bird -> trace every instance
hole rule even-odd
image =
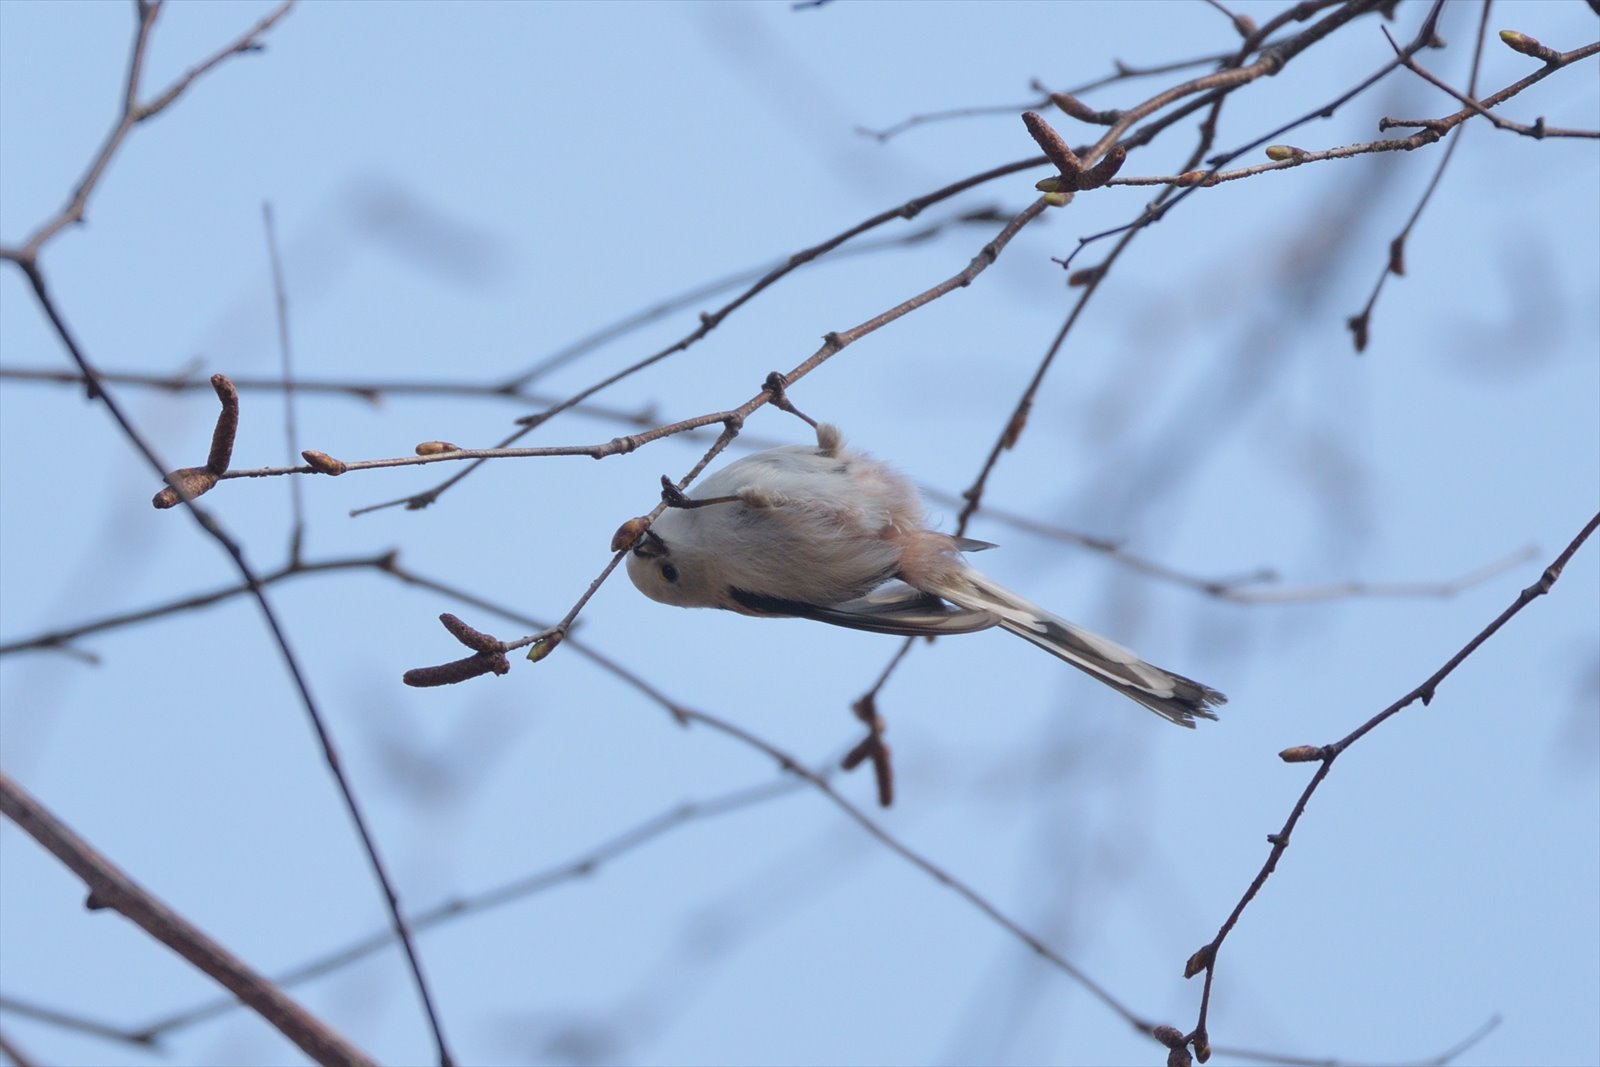
[[[964,554],[994,548],[992,544],[930,530],[917,486],[891,466],[846,447],[836,426],[817,424],[817,444],[777,446],[736,460],[706,478],[692,499],[663,478],[667,508],[643,530],[625,524],[617,539],[631,543],[626,564],[630,580],[648,598],[668,605],[723,609],[749,616],[804,618],[853,629],[908,636],[965,634],[997,627],[1032,643],[1177,725],[1193,728],[1197,718],[1212,719],[1227,697],[1211,687],[1146,662],[1129,649],[1051,613],[991,580],[965,561]]]

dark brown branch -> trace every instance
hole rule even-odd
[[[319,1064],[328,1065],[373,1064],[369,1057],[224,948],[145,890],[87,844],[3,772],[0,772],[0,812],[72,870],[89,889],[89,907],[115,910],[222,985]]]

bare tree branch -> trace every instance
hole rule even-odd
[[[88,845],[4,773],[0,771],[0,812],[54,855],[83,881],[90,891],[87,907],[117,911],[221,984],[319,1064],[328,1065],[371,1065],[374,1061],[221,946],[154,897]]]

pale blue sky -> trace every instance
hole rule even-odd
[[[987,504],[1110,538],[1183,572],[1214,578],[1273,567],[1287,584],[1445,580],[1529,547],[1529,559],[1455,596],[1231,605],[980,516],[970,532],[1003,545],[979,561],[994,578],[1231,696],[1221,722],[1181,731],[997,632],[916,646],[882,695],[900,781],[896,807],[878,813],[866,774],[840,777],[840,790],[1148,1018],[1192,1028],[1201,989],[1180,976],[1251,880],[1311,769],[1278,762],[1282,747],[1335,740],[1427,677],[1514,598],[1595,511],[1600,482],[1600,157],[1594,141],[1535,141],[1471,125],[1356,356],[1342,323],[1360,307],[1441,149],[1309,166],[1200,192],[1135,241],[1090,306],[989,485]],[[61,235],[42,260],[64,312],[103,369],[273,375],[278,360],[260,205],[276,210],[298,368],[307,378],[498,381],[602,326],[713,279],[768,264],[942,184],[1037,152],[1013,112],[925,126],[882,145],[853,131],[925,111],[1029,101],[1033,77],[1057,87],[1234,45],[1228,21],[1205,4],[837,4],[796,13],[786,4],[306,4],[130,138],[96,194],[86,227]],[[1593,1063],[1600,1054],[1599,544],[1588,545],[1561,579],[1442,686],[1340,758],[1275,875],[1224,948],[1210,1022],[1215,1044],[1370,1063],[1431,1056],[1497,1013],[1503,1024],[1459,1063]],[[1164,1055],[976,910],[871,840],[813,790],[690,824],[580,880],[424,934],[417,943],[463,1063],[1151,1063]],[[240,602],[82,641],[100,665],[37,653],[0,658],[0,766],[144,883],[257,967],[274,974],[385,924],[378,895],[258,612]],[[359,572],[301,579],[273,591],[409,909],[421,909],[567,862],[654,815],[782,778],[767,758],[702,728],[687,730],[572,651],[448,690],[405,689],[401,672],[458,654],[434,619],[445,610],[509,639],[519,628],[458,599]],[[862,340],[794,388],[794,402],[931,487],[966,487],[1073,300],[1052,257],[1138,213],[1148,188],[1085,194],[1022,234],[978,282]],[[157,482],[80,390],[0,381],[0,642],[232,582],[228,561],[184,516],[148,507]],[[699,454],[667,441],[625,457],[496,462],[424,511],[347,512],[433,485],[444,467],[305,480],[308,558],[398,552],[417,573],[548,619],[561,616],[604,564],[611,532]],[[592,600],[578,634],[670,694],[822,767],[858,739],[849,708],[898,646],[891,637],[654,605],[617,578]],[[116,115],[132,26],[131,5],[0,2],[0,242],[15,243],[57,209]],[[999,227],[991,222],[798,272],[733,315],[705,341],[600,398],[669,419],[730,407],[846,329],[962,268]],[[212,996],[212,985],[114,915],[86,913],[73,878],[8,824],[0,828],[0,993],[135,1026]],[[474,398],[306,399],[297,443],[348,459],[402,455],[424,439],[491,445],[527,406]],[[383,1062],[424,1063],[431,1049],[398,953],[390,951],[294,992]],[[1323,103],[1393,55],[1372,19],[1230,101],[1217,142],[1231,148]],[[162,86],[267,11],[268,5],[174,3],[157,24],[146,84]],[[1378,117],[1445,115],[1450,99],[1403,73],[1285,141],[1313,150],[1377,137]],[[230,481],[205,499],[263,572],[282,564],[290,521],[287,483]],[[215,411],[212,396],[117,390],[172,467],[201,461]],[[169,1037],[171,1063],[291,1063],[299,1053],[239,1011]],[[540,388],[566,395],[688,333],[712,296],[551,373]],[[0,366],[66,368],[17,269],[0,269]],[[1600,71],[1592,58],[1507,104],[1508,118],[1600,126]],[[45,1062],[147,1064],[161,1057],[0,1013],[0,1030]],[[1571,49],[1596,36],[1584,3],[1497,4],[1490,22]],[[1042,169],[991,183],[873,235],[888,239],[984,206],[1020,211]],[[246,391],[235,466],[284,463],[281,398]],[[1479,7],[1448,6],[1428,69],[1463,84]],[[1170,174],[1195,140],[1188,120],[1123,173]],[[620,425],[574,415],[527,444],[605,441]],[[1498,89],[1536,66],[1491,40],[1480,85]],[[1176,75],[1088,93],[1096,108],[1135,104]],[[747,428],[765,440],[804,441],[801,423],[766,409]],[[1411,36],[1425,8],[1406,3],[1390,32]],[[1090,134],[1051,111],[1070,141]]]

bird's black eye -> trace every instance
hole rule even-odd
[[[677,568],[671,562],[663,562],[660,567],[660,573],[665,580],[670,583],[676,583],[679,578],[679,573]]]

